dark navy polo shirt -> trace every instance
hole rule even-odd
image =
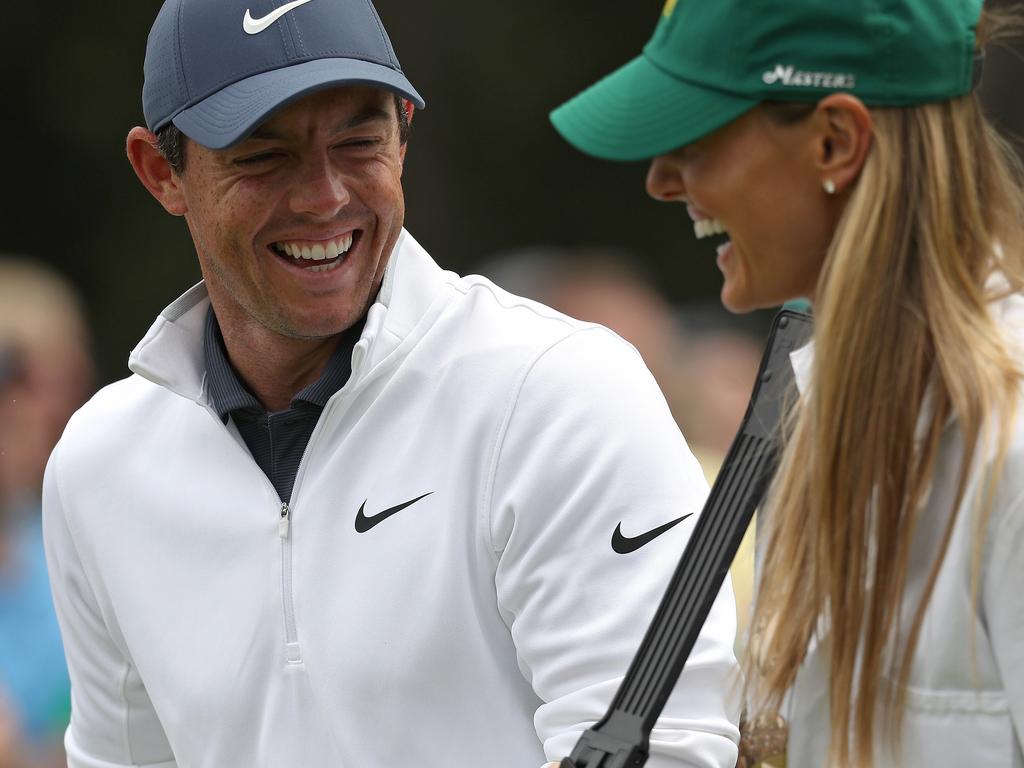
[[[294,396],[287,410],[270,414],[245,387],[229,362],[219,325],[211,306],[207,314],[204,343],[208,393],[213,408],[225,424],[231,418],[259,467],[270,480],[283,503],[289,502],[299,465],[311,435],[328,400],[341,389],[350,377],[352,352],[361,335],[364,324],[362,320],[344,332],[321,377]]]

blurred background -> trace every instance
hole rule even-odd
[[[376,0],[406,73],[429,103],[416,117],[405,172],[408,228],[443,266],[463,273],[482,272],[513,291],[539,299],[576,316],[607,324],[638,346],[660,383],[688,439],[712,476],[744,410],[771,313],[732,318],[717,306],[720,279],[712,246],[697,244],[683,207],[656,204],[644,195],[645,163],[602,163],[580,155],[562,142],[546,120],[550,109],[638,53],[658,18],[664,0],[524,2],[491,6],[468,0]],[[138,183],[124,156],[124,136],[141,122],[142,65],[147,32],[161,3],[151,0],[120,3],[18,3],[7,6],[4,23],[10,33],[0,53],[0,146],[6,148],[0,192],[0,252],[25,256],[0,277],[11,289],[0,298],[0,538],[0,766],[52,764],[46,741],[59,738],[59,721],[66,716],[66,680],[55,674],[35,715],[18,711],[18,692],[29,674],[12,629],[21,599],[38,587],[37,558],[11,553],[37,551],[37,483],[47,453],[68,415],[95,387],[125,376],[127,355],[163,308],[200,277],[184,221],[168,216]],[[1024,134],[1023,61],[1019,52],[991,51],[982,92],[990,113],[1011,137]],[[44,615],[36,630],[48,638],[53,632]],[[4,669],[4,637],[9,641],[9,669]]]
[[[637,54],[653,29],[664,0],[524,2],[491,6],[468,0],[380,0],[376,3],[406,72],[429,103],[416,117],[405,176],[409,229],[443,266],[468,273],[496,252],[532,246],[610,246],[640,261],[669,303],[715,299],[720,283],[712,246],[698,247],[682,208],[656,204],[644,195],[645,164],[602,163],[578,154],[561,141],[547,121],[548,111],[581,88]],[[167,216],[136,180],[124,156],[124,139],[131,126],[141,123],[142,66],[146,36],[160,3],[155,0],[117,3],[16,3],[7,8],[4,24],[10,33],[1,53],[0,90],[6,98],[0,123],[0,145],[6,148],[0,192],[0,251],[29,254],[62,270],[81,291],[96,338],[99,379],[102,384],[125,375],[127,355],[159,311],[200,276],[183,221]],[[1006,124],[1021,126],[1022,101],[1013,76],[1000,78],[994,92]]]

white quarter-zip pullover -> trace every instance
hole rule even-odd
[[[290,504],[283,504],[232,428],[211,412],[205,389],[202,335],[208,299],[201,284],[166,309],[129,359],[135,376],[101,390],[72,420],[50,461],[45,484],[45,524],[49,564],[72,678],[73,714],[66,740],[71,768],[117,768],[121,766],[439,768],[484,763],[501,768],[533,768],[568,754],[581,731],[605,713],[697,519],[693,516],[629,555],[616,554],[609,543],[617,525],[631,538],[701,508],[707,487],[656,386],[634,349],[609,332],[508,294],[481,278],[463,278],[441,270],[407,233],[402,234],[353,356],[351,379],[327,404],[300,464]],[[653,735],[651,766],[729,766],[736,760],[732,591],[726,585],[714,607],[677,689]]]

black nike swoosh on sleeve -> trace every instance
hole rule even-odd
[[[691,517],[693,513],[689,513],[638,536],[634,537],[627,537],[621,533],[621,521],[618,525],[612,535],[611,542],[612,549],[619,554],[629,554],[639,549],[687,518]]]
[[[434,492],[429,492],[406,502],[395,506],[369,517],[365,515],[365,507],[366,501],[364,501],[357,513],[355,520],[355,530],[359,533],[365,533],[384,520],[414,504]]]

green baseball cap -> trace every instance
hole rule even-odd
[[[652,37],[641,55],[551,112],[551,121],[562,136],[581,151],[612,161],[648,159],[693,142],[745,113],[762,101],[816,101],[833,92],[851,92],[869,106],[904,106],[948,99],[971,91],[975,75],[975,32],[983,0],[668,0]]]

